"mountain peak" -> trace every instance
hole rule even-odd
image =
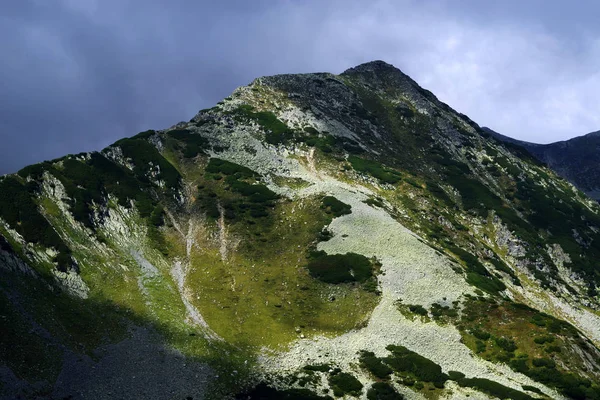
[[[341,74],[348,74],[364,72],[392,71],[396,71],[401,72],[400,70],[391,64],[381,60],[376,60],[367,62],[348,69]]]

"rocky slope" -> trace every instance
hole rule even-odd
[[[0,180],[0,257],[1,279],[0,394],[6,398],[227,398],[474,398],[600,398],[600,317],[599,304],[600,208],[595,203],[519,147],[503,144],[462,114],[456,112],[391,65],[378,61],[354,67],[339,75],[324,73],[263,77],[239,89],[214,107],[163,131],[149,131],[119,141],[100,152],[74,155],[28,167]]]
[[[543,145],[516,140],[497,133],[488,128],[483,128],[488,132],[500,140],[510,142],[521,146],[525,148],[540,161],[544,163],[558,174],[568,180],[593,199],[600,200],[600,131],[594,132],[567,140]]]

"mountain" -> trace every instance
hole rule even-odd
[[[548,166],[558,174],[571,182],[590,197],[600,201],[600,131],[594,132],[567,140],[543,145],[513,139],[495,132],[488,128],[482,128],[500,140],[513,143],[524,147],[533,155]]]
[[[162,131],[147,131],[119,141],[99,152],[77,154],[31,166],[0,179],[0,318],[0,395],[5,398],[302,399],[358,398],[379,399],[549,398],[600,399],[600,300],[597,289],[600,282],[600,206],[518,146],[503,143],[438,99],[398,69],[380,60],[354,67],[338,75],[323,73],[261,77],[193,118]]]

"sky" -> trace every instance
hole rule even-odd
[[[282,73],[323,72],[340,73],[354,65],[378,59],[393,64],[458,111],[503,134],[523,140],[545,143],[566,139],[600,129],[600,27],[596,18],[600,13],[598,1],[506,0],[499,2],[472,0],[221,0],[1,0],[0,13],[0,174],[14,172],[26,165],[72,153],[101,149],[119,139],[149,129],[163,129],[190,118],[200,109],[207,108],[257,77]]]

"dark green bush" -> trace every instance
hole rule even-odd
[[[227,175],[234,175],[238,178],[249,178],[258,177],[258,174],[252,170],[246,167],[224,160],[216,158],[211,158],[208,163],[205,170],[206,172],[211,173]]]
[[[159,167],[160,171],[157,177],[165,182],[167,190],[172,191],[176,191],[179,186],[181,176],[175,167],[164,158],[153,145],[146,141],[141,139],[122,139],[113,144],[121,148],[125,157],[129,158],[134,165],[133,172],[139,180],[145,183],[151,183],[147,175],[151,165]]]
[[[480,329],[481,328],[476,328],[471,331],[471,332],[475,337],[479,339],[484,341],[488,340],[491,336],[491,334],[487,332]]]
[[[465,378],[465,374],[461,372],[457,371],[448,371],[448,376],[450,380],[457,381],[462,379]]]
[[[265,131],[265,139],[268,143],[276,145],[284,142],[292,138],[293,138],[294,132],[284,123],[278,119],[276,115],[268,111],[261,111],[257,112],[253,111],[253,107],[248,105],[242,105],[233,113],[239,118],[254,119]]]
[[[266,186],[261,184],[250,184],[243,181],[233,180],[226,180],[232,190],[236,192],[241,194],[242,196],[249,197],[249,200],[254,203],[264,203],[275,200],[280,197]]]
[[[348,159],[352,166],[356,171],[367,173],[385,183],[392,184],[398,183],[401,179],[401,174],[398,172],[386,167],[379,163],[374,161],[351,155]]]
[[[516,344],[515,343],[512,339],[504,337],[500,337],[498,338],[494,338],[495,343],[501,348],[506,351],[508,352],[512,352],[516,350],[517,348]]]
[[[560,346],[554,345],[553,346],[549,346],[544,349],[545,352],[548,353],[559,353],[563,350],[562,349]]]
[[[536,344],[540,344],[551,343],[554,341],[554,337],[549,335],[542,335],[544,336],[540,336],[533,339]]]
[[[427,316],[428,314],[428,312],[423,306],[419,305],[409,305],[409,310],[413,313],[423,316]]]
[[[328,214],[332,214],[336,217],[339,217],[343,215],[351,214],[351,206],[340,201],[332,196],[325,196],[322,200],[321,208],[325,210]]]
[[[147,209],[146,205],[154,202],[146,190],[150,189],[149,185],[143,183],[136,179],[132,172],[108,159],[100,153],[91,153],[88,163],[93,170],[99,175],[106,190],[108,192],[116,196],[120,205],[126,207],[130,206],[129,200],[135,200],[136,206],[141,214],[147,214]]]
[[[328,372],[331,368],[332,367],[328,364],[318,364],[316,365],[308,365],[304,366],[303,370],[311,371]]]
[[[476,353],[480,353],[485,352],[487,348],[486,343],[480,340],[477,340],[475,344],[476,344]]]
[[[391,352],[391,356],[384,358],[383,361],[395,370],[401,372],[408,372],[413,374],[417,379],[428,382],[443,384],[449,377],[443,373],[441,367],[432,361],[416,353],[409,350],[405,347],[401,346],[390,345],[385,348]]]
[[[15,177],[9,176],[2,179],[0,177],[0,216],[28,242],[37,243],[47,247],[51,247],[64,254],[70,254],[70,250],[53,228],[39,211],[36,203],[32,200],[31,195],[24,186]]]
[[[550,369],[554,369],[556,367],[556,363],[551,359],[545,358],[534,358],[532,361],[533,366],[538,367],[546,367]]]
[[[186,158],[191,158],[195,157],[199,154],[208,154],[204,151],[210,146],[208,140],[200,135],[185,129],[175,129],[167,132],[167,134],[173,138],[183,143],[185,147],[182,155]]]
[[[518,372],[526,374],[529,370],[528,361],[528,356],[526,355],[521,355],[517,357],[510,360],[508,364],[514,370]]]
[[[536,387],[528,385],[522,385],[522,389],[528,391],[533,392],[539,394],[543,394],[543,392],[539,389]]]
[[[367,400],[404,400],[404,396],[398,393],[390,384],[383,382],[376,382],[371,386],[367,392]]]
[[[433,303],[430,310],[431,314],[434,318],[438,319],[442,317],[446,317],[453,318],[458,317],[458,313],[456,309],[451,308],[448,306],[443,306],[437,303]]]
[[[534,400],[531,396],[519,391],[502,385],[496,382],[487,379],[479,378],[464,378],[459,380],[458,379],[458,384],[463,387],[470,387],[493,396],[503,399],[520,400]]]
[[[358,396],[361,394],[363,386],[358,379],[357,379],[352,375],[348,373],[341,372],[339,373],[330,375],[329,380],[330,387],[333,389],[333,392],[336,397],[340,397],[348,394],[354,396]]]
[[[334,284],[348,282],[364,282],[373,275],[371,261],[367,258],[359,254],[353,253],[340,254],[330,255],[319,253],[316,257],[309,261],[307,267],[312,276],[325,282]]]
[[[506,287],[499,279],[495,277],[491,277],[480,275],[476,273],[469,272],[467,273],[466,282],[482,290],[492,294],[497,293],[506,289]]]
[[[366,369],[373,374],[377,378],[386,380],[389,379],[390,375],[393,371],[390,367],[386,365],[378,358],[377,358],[373,352],[365,351],[361,351],[360,356],[360,364],[362,368]]]
[[[427,188],[431,194],[432,194],[444,203],[449,205],[454,203],[452,201],[445,191],[437,184],[433,182],[427,182]]]

